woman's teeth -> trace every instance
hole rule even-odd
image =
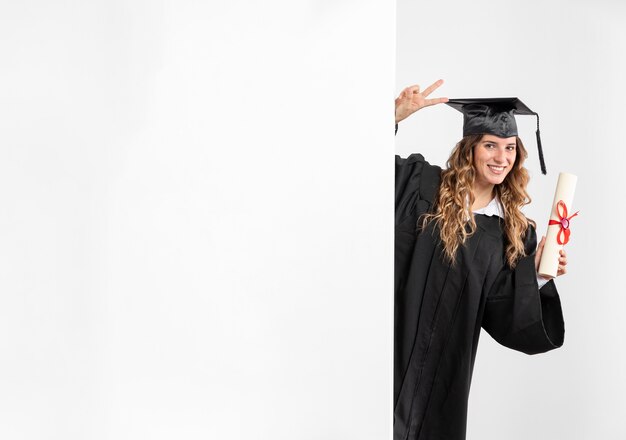
[[[488,165],[488,166],[492,171],[496,173],[500,173],[504,171],[505,167],[503,166],[498,166]]]

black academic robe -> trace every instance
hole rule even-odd
[[[561,346],[564,338],[564,325],[559,297],[553,280],[538,289],[534,257],[537,242],[535,228],[529,227],[525,239],[526,257],[521,258],[514,269],[509,268],[505,260],[505,242],[502,219],[496,216],[475,215],[477,230],[460,249],[453,266],[445,260],[438,231],[431,223],[422,231],[418,226],[418,218],[432,208],[439,186],[441,169],[426,162],[421,154],[415,154],[404,160],[396,155],[395,272],[394,423],[394,440],[465,440],[468,396],[481,327],[502,345],[530,354],[545,352]]]

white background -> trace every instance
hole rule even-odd
[[[378,1],[233,1],[229,2],[167,1],[1,1],[0,6],[0,439],[383,439],[391,433],[393,194],[394,3]]]
[[[559,171],[571,172],[579,176],[573,209],[582,211],[573,221],[571,242],[567,245],[569,274],[556,280],[563,304],[566,332],[564,347],[544,355],[528,356],[499,346],[485,332],[481,337],[470,398],[468,440],[509,439],[626,439],[626,347],[623,338],[626,333],[623,254],[626,243],[623,233],[625,136],[624,131],[626,92],[626,4],[619,1],[497,1],[493,0],[421,2],[401,0],[397,2],[397,91],[410,84],[428,85],[441,77],[447,82],[432,96],[447,96],[451,98],[517,96],[541,115],[541,135],[549,175],[541,176],[536,149],[534,117],[518,117],[519,132],[530,154],[527,164],[531,174],[530,192],[533,202],[525,212],[539,223],[539,234],[544,233]],[[426,109],[401,124],[397,139],[397,152],[403,156],[419,151],[432,163],[444,165],[450,151],[462,135],[462,114],[444,105]]]

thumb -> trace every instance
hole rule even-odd
[[[542,254],[546,239],[546,237],[542,235],[542,238],[537,247],[535,258],[536,268],[538,269]]]
[[[543,248],[544,245],[546,240],[546,236],[544,235],[543,235],[539,244],[538,247]]]

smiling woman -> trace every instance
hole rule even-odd
[[[419,85],[405,89],[396,101],[396,122],[424,107],[446,102],[464,113],[464,137],[454,148],[444,170],[427,162],[421,154],[414,154],[405,159],[396,156],[395,322],[394,405],[394,440],[407,440],[443,438],[449,440],[465,440],[468,396],[481,326],[502,345],[530,354],[545,352],[561,346],[564,338],[564,325],[559,296],[554,281],[538,277],[536,272],[544,241],[538,247],[534,222],[526,218],[520,209],[531,201],[526,191],[529,175],[523,164],[528,154],[518,136],[514,114],[534,114],[516,98],[465,100],[432,99],[427,96],[443,83],[439,81],[420,93]],[[564,251],[560,258],[559,276],[565,273],[566,257]]]

